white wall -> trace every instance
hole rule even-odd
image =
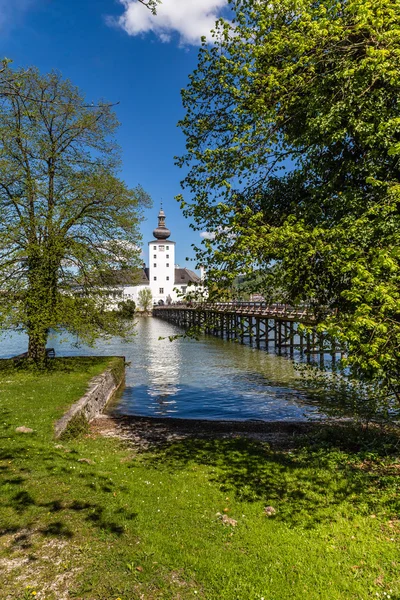
[[[157,303],[160,300],[166,301],[169,294],[174,301],[176,295],[173,291],[174,286],[175,268],[175,243],[168,240],[155,240],[148,243],[149,251],[149,282],[153,297],[153,302]]]
[[[145,285],[127,286],[120,285],[114,287],[110,292],[109,297],[109,301],[108,310],[116,310],[120,302],[130,299],[134,301],[138,306],[138,295],[141,289],[149,288],[149,285]]]
[[[133,286],[125,287],[123,289],[123,300],[131,299],[134,300],[137,305],[138,305],[138,296],[140,291],[150,287],[147,285],[135,285],[137,286]]]

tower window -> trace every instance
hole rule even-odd
[[[154,253],[153,258],[156,259],[157,257],[156,253],[155,255]]]
[[[153,263],[153,267],[156,268],[157,267],[156,263]]]
[[[166,246],[166,250],[169,250],[169,246]]]
[[[153,250],[156,250],[157,248],[157,246],[153,246]]]
[[[168,277],[167,275],[166,280],[169,281],[169,276]]]
[[[169,263],[166,263],[166,267],[169,267]]]
[[[153,277],[153,280],[156,281],[157,279],[157,277]]]
[[[162,294],[164,293],[164,288],[159,288],[159,293]]]
[[[166,258],[169,259],[169,254],[168,255],[167,253]]]

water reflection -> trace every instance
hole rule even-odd
[[[168,338],[163,339],[157,329],[154,329],[152,318],[141,318],[138,324],[140,332],[140,348],[142,356],[141,361],[142,372],[148,380],[147,392],[148,396],[158,404],[157,414],[165,416],[176,403],[174,396],[180,392],[179,383],[181,379],[181,370],[182,354],[180,350],[179,344],[170,342]],[[132,377],[129,377],[130,383],[132,384]]]
[[[137,335],[129,342],[121,342],[117,337],[107,342],[99,342],[94,349],[86,347],[77,349],[69,338],[63,345],[58,337],[51,342],[58,355],[94,354],[103,355],[124,355],[130,363],[126,371],[126,386],[119,404],[113,409],[120,413],[147,416],[171,416],[175,417],[238,420],[249,419],[284,420],[298,420],[320,416],[320,412],[316,403],[302,387],[298,374],[290,360],[253,348],[211,337],[204,337],[198,341],[179,338],[171,342],[167,338],[183,331],[168,322],[150,318],[138,318]],[[26,351],[27,337],[15,334],[10,338],[1,341],[0,356],[10,356]]]

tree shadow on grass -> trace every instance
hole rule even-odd
[[[25,490],[21,490],[14,494],[8,503],[4,503],[4,507],[10,507],[19,517],[33,508],[46,511],[44,512],[49,515],[57,513],[61,515],[70,512],[75,512],[84,513],[84,520],[101,530],[107,532],[120,536],[125,532],[124,527],[117,521],[121,518],[124,520],[134,520],[138,514],[121,508],[114,511],[117,518],[114,520],[108,516],[106,508],[97,503],[81,501],[76,499],[67,503],[61,499],[57,499],[46,502],[41,502],[35,501],[32,495]],[[47,536],[51,536],[72,538],[74,534],[72,530],[64,523],[60,520],[49,524],[38,531]],[[14,533],[18,530],[18,526],[11,526],[11,528],[0,529],[0,536],[9,533]]]
[[[98,473],[89,467],[84,473],[73,471],[78,464],[76,453],[70,452],[63,454],[51,450],[42,452],[40,459],[43,473],[48,473],[51,478],[53,470],[57,481],[67,475],[72,494],[62,495],[50,489],[47,497],[38,487],[31,488],[32,480],[26,468],[26,449],[15,448],[5,454],[10,463],[1,475],[3,487],[2,499],[3,519],[0,510],[0,535],[15,534],[16,540],[26,530],[32,529],[46,537],[73,538],[76,519],[71,519],[71,515],[80,513],[80,520],[103,532],[120,536],[125,532],[124,523],[135,519],[137,514],[122,507],[112,508],[106,496],[116,489],[110,484],[110,478]],[[88,485],[97,496],[95,501],[80,498],[80,491],[86,496],[87,485],[82,489],[82,478],[88,481]],[[23,461],[17,460],[23,457]]]
[[[44,536],[49,537],[57,537],[66,539],[70,539],[73,537],[73,533],[71,529],[67,525],[61,521],[57,521],[51,523],[45,527],[39,530]]]
[[[268,444],[240,437],[223,439],[207,439],[191,438],[167,444],[162,448],[152,449],[151,453],[143,452],[142,459],[148,466],[173,473],[198,465],[208,467],[209,480],[220,486],[221,491],[228,494],[234,493],[237,499],[246,502],[262,502],[275,508],[277,512],[274,518],[284,521],[290,525],[311,528],[322,522],[335,520],[343,516],[348,518],[361,513],[368,514],[382,512],[395,515],[400,509],[400,500],[396,494],[396,483],[392,475],[384,476],[379,472],[367,472],[359,467],[363,457],[362,453],[346,452],[335,447],[327,447],[326,440],[317,440],[315,444],[289,451],[271,450]]]

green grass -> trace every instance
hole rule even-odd
[[[211,600],[356,600],[400,598],[399,462],[392,442],[371,445],[371,439],[353,440],[332,432],[329,440],[318,438],[290,452],[272,451],[267,445],[244,439],[187,440],[137,454],[116,440],[86,435],[60,443],[52,438],[53,423],[71,403],[83,394],[89,379],[107,366],[108,359],[60,360],[50,374],[43,375],[7,368],[0,371],[0,472],[2,479],[0,518],[0,598],[61,600],[72,598],[98,600],[206,599]],[[238,526],[224,526],[218,514],[225,510]],[[22,425],[35,429],[33,434],[15,434],[15,427]],[[276,510],[275,517],[265,517],[263,508],[271,504]]]

